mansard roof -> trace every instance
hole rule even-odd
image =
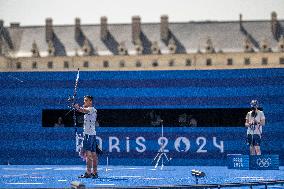
[[[247,36],[252,41],[254,51],[259,51],[262,40],[266,40],[273,51],[277,51],[278,43],[273,34],[270,20],[261,20],[259,21],[232,21],[220,22],[216,21],[196,22],[183,22],[177,23],[169,22],[168,27],[172,37],[174,38],[177,44],[177,53],[185,53],[206,52],[206,47],[208,39],[210,39],[214,48],[215,52],[244,52],[244,43]],[[2,38],[2,52],[8,52],[11,56],[18,57],[32,57],[31,49],[34,42],[36,43],[41,57],[48,55],[48,44],[46,40],[46,31],[45,26],[32,26],[4,27],[0,28],[0,38]],[[117,46],[123,42],[129,55],[136,54],[135,46],[132,40],[132,25],[131,24],[108,24],[107,26],[110,36],[107,40],[103,41],[100,36],[101,28],[100,24],[96,25],[80,25],[81,32],[88,41],[94,55],[113,55],[117,54]],[[53,25],[55,55],[60,56],[72,56],[76,54],[83,55],[82,45],[75,38],[75,25]],[[162,54],[169,53],[168,45],[161,39],[160,32],[160,23],[141,23],[141,38],[144,48],[144,54],[151,54],[151,43],[157,42]],[[284,20],[278,20],[280,36],[284,34]]]

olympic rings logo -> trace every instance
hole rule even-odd
[[[266,167],[266,168],[270,166],[271,164],[271,158],[258,158],[257,161],[258,166],[261,167]]]

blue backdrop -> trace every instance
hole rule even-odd
[[[95,98],[96,109],[139,108],[203,108],[248,108],[251,99],[258,99],[264,109],[267,120],[264,130],[262,147],[264,153],[279,154],[282,166],[284,162],[283,116],[284,110],[284,69],[243,69],[239,70],[200,70],[178,71],[105,71],[80,72],[78,100],[82,102],[84,94],[92,94]],[[13,164],[75,164],[82,162],[75,152],[74,128],[41,128],[42,109],[67,109],[66,98],[73,93],[76,72],[0,72],[1,85],[0,94],[1,99],[0,103],[1,113],[0,122],[1,126],[0,163],[5,164],[9,162]],[[232,128],[174,128],[165,128],[165,136],[168,143],[165,148],[169,150],[169,156],[173,158],[171,163],[175,165],[225,165],[227,153],[248,153],[248,148],[245,143],[246,131],[244,127]],[[149,165],[159,149],[160,128],[147,128],[137,127],[121,128],[98,128],[98,134],[102,141],[102,145],[105,153],[101,158],[101,163],[105,163],[105,159],[108,155],[111,164],[144,164]]]

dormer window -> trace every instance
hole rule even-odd
[[[169,41],[168,47],[170,54],[175,54],[176,52],[177,47],[173,38],[172,37]]]
[[[251,42],[249,38],[247,37],[244,42],[244,51],[247,52],[253,52],[253,47]]]
[[[266,39],[262,41],[261,44],[261,51],[264,52],[269,52],[270,50],[269,46],[268,48],[268,43]]]
[[[54,56],[55,54],[55,49],[53,44],[52,41],[48,41],[48,55],[50,56]]]
[[[215,51],[212,40],[209,38],[208,38],[206,42],[206,47],[205,48],[207,53],[214,53]]]
[[[278,43],[278,48],[280,52],[284,52],[284,38],[282,34],[281,36]]]
[[[123,42],[121,42],[118,47],[118,54],[121,55],[127,55],[127,50],[125,46],[125,43]]]
[[[160,54],[160,49],[158,45],[158,42],[156,41],[154,41],[151,46],[151,50],[152,54]]]
[[[83,45],[82,50],[83,48],[83,53],[86,57],[87,56],[91,55],[91,46],[88,40],[86,39],[85,38]]]
[[[136,40],[135,45],[135,49],[137,54],[139,55],[143,54],[143,46],[141,40]]]
[[[143,46],[141,45],[136,45],[135,48],[138,55],[144,54],[143,53]]]
[[[32,50],[31,48],[32,56],[33,57],[40,57],[39,51],[37,45],[35,41],[32,43]]]
[[[0,57],[3,53],[3,40],[1,36],[0,37]]]

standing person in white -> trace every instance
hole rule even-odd
[[[250,104],[252,109],[252,110],[247,113],[246,118],[245,126],[247,127],[247,139],[248,143],[250,146],[250,155],[261,155],[261,151],[260,147],[262,130],[262,126],[266,125],[265,124],[265,117],[263,111],[261,111],[258,109],[259,105],[257,100],[252,100]]]
[[[84,155],[86,158],[86,170],[85,174],[80,176],[80,178],[98,178],[97,168],[98,160],[96,149],[97,144],[96,141],[96,134],[95,125],[97,117],[97,111],[93,106],[93,97],[88,95],[84,97],[84,103],[83,107],[81,107],[77,104],[75,104],[75,109],[80,112],[84,113],[84,123],[83,128],[84,126],[84,130],[83,151]]]

